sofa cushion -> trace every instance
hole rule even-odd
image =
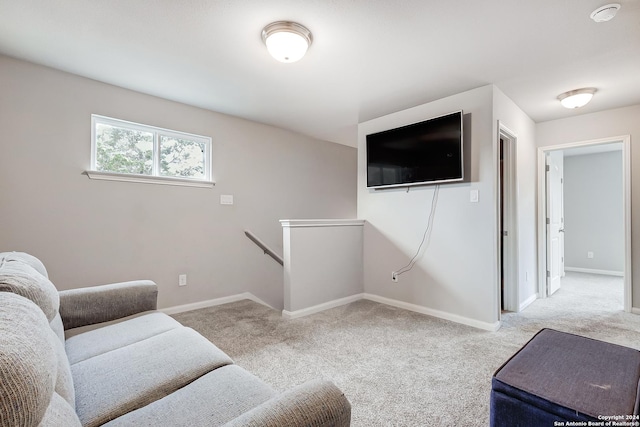
[[[118,322],[77,335],[72,336],[66,340],[66,351],[70,363],[74,364],[95,356],[138,342],[173,329],[183,327],[180,323],[164,313],[158,312],[152,312],[141,316],[132,318],[122,322]]]
[[[58,292],[54,285],[44,276],[36,271],[33,267],[19,260],[12,261],[4,258],[0,260],[0,292],[11,292],[20,295],[29,299],[38,305],[44,313],[49,322],[53,320],[58,312],[60,303]]]
[[[81,361],[71,366],[76,394],[76,410],[84,427],[97,426],[160,399],[190,383],[205,374],[219,367],[233,363],[230,358],[209,341],[190,328],[181,327],[106,353]]]
[[[39,259],[34,256],[24,252],[17,252],[4,252],[0,253],[0,259],[4,258],[10,261],[15,261],[17,260],[25,263],[29,265],[45,277],[48,278],[48,273],[43,263]]]
[[[0,292],[0,426],[37,426],[43,418],[53,396],[57,369],[57,363],[54,351],[52,332],[48,326],[48,322],[41,310],[31,301],[21,296],[11,293]]]
[[[268,400],[277,394],[274,390],[259,379],[245,370],[235,365],[229,365],[216,369],[183,388],[149,405],[129,413],[106,424],[109,427],[146,426],[153,427],[162,425],[203,426],[214,426],[221,425]],[[214,390],[216,395],[211,395]]]
[[[73,408],[69,404],[66,400],[56,393],[54,393],[43,418],[38,427],[82,427],[79,419]]]
[[[51,340],[53,344],[55,353],[57,360],[57,376],[55,384],[55,392],[65,399],[71,407],[75,409],[75,391],[69,362],[65,350],[65,346],[58,338],[53,331],[49,331],[51,336]]]
[[[50,322],[50,326],[60,341],[63,343],[65,342],[65,335],[64,328],[61,317],[59,313],[57,313],[53,320]]]

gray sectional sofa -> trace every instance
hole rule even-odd
[[[156,310],[157,288],[152,281],[136,281],[58,292],[49,279],[44,265],[32,255],[16,252],[0,253],[0,426],[203,426],[346,426],[350,425],[351,407],[343,393],[329,381],[308,382],[284,393],[278,393],[255,376],[234,364],[227,355],[198,333]]]

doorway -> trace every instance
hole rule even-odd
[[[622,254],[623,260],[623,306],[625,311],[631,311],[631,210],[630,180],[630,136],[621,136],[538,148],[538,249],[539,273],[538,294],[540,298],[549,297],[561,287],[561,280],[565,270],[565,220],[563,212],[564,172],[564,153],[575,152],[579,148],[583,154],[606,151],[616,144],[622,155],[622,237],[624,249]],[[593,253],[585,251],[584,256],[593,258]]]
[[[498,263],[500,306],[501,312],[505,311],[518,312],[519,308],[518,276],[517,213],[517,206],[516,147],[517,139],[514,133],[499,123],[498,158],[498,187]]]

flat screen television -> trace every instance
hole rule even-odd
[[[459,111],[398,128],[367,135],[366,140],[367,170],[367,188],[400,187],[463,181],[463,111]]]

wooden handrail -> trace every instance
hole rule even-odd
[[[262,241],[249,230],[245,230],[244,232],[247,237],[263,250],[264,254],[268,255],[281,265],[283,265],[283,258],[270,248]]]

